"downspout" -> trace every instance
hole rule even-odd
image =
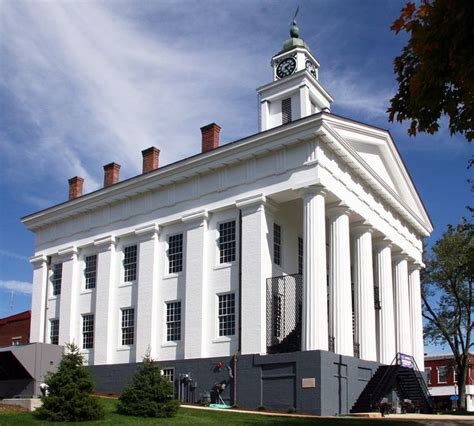
[[[241,351],[242,343],[242,210],[239,210],[239,250],[238,273],[238,282],[239,300],[238,313],[239,317],[238,326],[238,353],[242,352]]]
[[[47,260],[46,265],[47,263],[46,276],[46,282],[45,301],[44,322],[44,326],[43,343],[47,343],[47,324],[48,318],[47,313],[48,315],[48,296],[49,282],[49,278],[51,263],[51,256],[47,256]]]

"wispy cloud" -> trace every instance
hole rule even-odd
[[[24,261],[28,261],[28,258],[26,257],[10,251],[2,249],[0,249],[0,256],[8,257],[14,259]]]
[[[13,280],[0,280],[0,289],[11,291],[14,293],[23,294],[28,295],[32,293],[32,284],[28,282],[19,281]]]

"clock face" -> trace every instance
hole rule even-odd
[[[295,71],[296,67],[296,60],[293,58],[287,58],[285,59],[284,59],[279,63],[277,67],[276,72],[277,77],[281,78],[286,77],[290,75]]]
[[[315,78],[316,76],[316,68],[312,62],[308,60],[307,60],[305,64],[306,68],[307,71],[311,73]]]

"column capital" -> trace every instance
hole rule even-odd
[[[58,250],[58,253],[57,251],[58,256],[63,257],[67,260],[72,259],[76,257],[78,253],[77,247],[75,246],[71,246]]]
[[[146,225],[136,229],[134,232],[135,235],[140,237],[144,236],[148,236],[151,238],[158,234],[159,230],[159,226],[155,223],[147,225]]]
[[[30,257],[29,262],[35,266],[33,267],[40,267],[47,262],[47,256],[44,254],[41,254]]]
[[[191,223],[196,221],[200,221],[200,222],[208,220],[209,216],[207,210],[200,210],[185,215],[181,217],[182,222],[187,223]]]
[[[403,261],[408,261],[409,257],[407,253],[403,251],[397,251],[392,254],[392,259],[394,262],[395,263],[399,263]]]
[[[393,243],[392,242],[389,238],[385,237],[381,237],[374,240],[373,244],[375,248],[379,249],[388,248],[386,247],[391,248],[393,247]]]
[[[326,209],[328,216],[332,218],[341,216],[342,215],[347,215],[351,213],[351,209],[343,202],[339,202],[337,203],[328,205]]]
[[[409,259],[408,264],[408,269],[409,273],[419,270],[421,270],[424,266],[424,264],[422,262]]]
[[[300,188],[296,189],[296,191],[300,196],[304,198],[304,197],[313,195],[320,195],[324,197],[328,194],[328,192],[325,186],[321,184],[312,184],[314,185],[310,185]]]
[[[117,242],[115,237],[113,236],[107,236],[105,237],[104,237],[94,240],[93,244],[96,248],[97,247],[105,245],[107,246],[107,250],[110,250],[111,248],[116,246]]]
[[[276,204],[264,195],[262,194],[255,195],[240,199],[235,201],[235,206],[239,209],[241,209],[244,214],[252,213],[257,211],[262,208],[267,208],[271,213],[277,210]]]
[[[368,233],[373,234],[374,230],[373,226],[369,223],[365,221],[363,222],[358,222],[356,223],[352,226],[350,228],[351,233],[355,235],[355,236],[359,236],[368,232]]]

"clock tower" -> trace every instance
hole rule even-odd
[[[257,89],[260,101],[261,115],[260,127],[262,131],[323,111],[329,111],[333,98],[322,86],[319,82],[319,63],[311,52],[309,47],[299,35],[299,29],[294,18],[290,30],[290,38],[284,42],[282,50],[272,57],[271,64],[273,71],[273,82],[263,86]]]

